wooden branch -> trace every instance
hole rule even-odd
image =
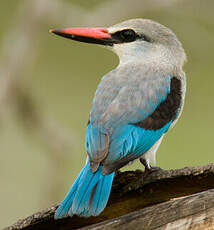
[[[214,189],[192,195],[187,196],[163,203],[137,211],[131,213],[114,219],[90,226],[85,227],[80,229],[85,230],[91,230],[89,229],[98,230],[128,230],[132,229],[139,230],[145,229],[146,230],[158,230],[165,229],[176,230],[174,229],[181,230],[185,229],[192,230],[196,230],[214,229]]]
[[[50,229],[54,230],[58,229],[62,230],[67,229],[120,229],[135,229],[188,229],[214,229],[214,164],[210,164],[202,167],[188,167],[177,170],[161,170],[153,173],[143,179],[143,172],[139,170],[133,171],[129,171],[118,173],[114,180],[110,199],[106,208],[102,214],[98,217],[82,218],[75,216],[71,218],[67,218],[60,220],[54,220],[53,216],[57,206],[54,206],[44,211],[39,212],[20,221],[4,230],[27,229]]]

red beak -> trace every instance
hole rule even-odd
[[[54,29],[49,31],[58,35],[73,35],[85,37],[100,38],[110,38],[111,36],[105,28],[67,28],[63,29]]]
[[[58,35],[65,37],[70,39],[79,41],[83,42],[100,44],[105,45],[112,45],[111,36],[112,35],[108,33],[107,29],[103,28],[67,28],[63,29],[54,29],[49,31]]]

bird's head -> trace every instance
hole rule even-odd
[[[147,61],[160,61],[166,64],[175,65],[181,69],[186,57],[183,49],[181,44],[174,33],[166,27],[158,23],[151,20],[145,19],[131,19],[107,28],[78,28],[56,29],[50,31],[56,34],[73,40],[82,42],[99,44],[111,49],[118,55],[122,63],[130,61],[140,62]]]

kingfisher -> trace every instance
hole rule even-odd
[[[64,199],[59,206],[55,213],[55,219],[76,215],[86,217],[93,216],[97,216],[103,211],[107,204],[110,194],[114,176],[116,171],[131,162],[137,159],[145,166],[145,171],[149,173],[156,169],[152,165],[155,161],[157,150],[161,143],[167,131],[175,125],[179,118],[183,109],[186,87],[186,81],[185,74],[182,68],[186,58],[184,50],[181,43],[173,32],[168,28],[158,23],[151,20],[138,18],[139,19],[131,19],[115,25],[105,28],[98,27],[94,28],[75,28],[55,29],[51,30],[54,34],[77,41],[96,44],[106,47],[115,52],[120,60],[118,66],[103,77],[100,82],[95,93],[86,130],[86,142],[87,158],[86,163]]]

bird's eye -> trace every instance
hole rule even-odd
[[[119,34],[121,38],[124,42],[128,42],[135,41],[137,36],[134,30],[128,29],[124,30],[123,30],[119,32],[121,34]]]

